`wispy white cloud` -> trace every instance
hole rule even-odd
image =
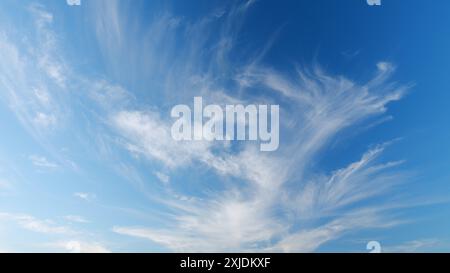
[[[323,244],[355,229],[387,227],[398,222],[389,221],[386,213],[370,207],[354,209],[351,205],[385,193],[403,178],[400,173],[391,170],[402,162],[377,162],[386,145],[377,146],[363,155],[361,159],[342,168],[329,173],[320,170],[314,164],[318,157],[324,153],[328,143],[345,129],[354,127],[363,121],[386,112],[388,103],[401,99],[408,87],[394,84],[388,81],[396,67],[386,62],[378,62],[376,74],[366,82],[360,83],[343,76],[327,73],[314,64],[311,69],[297,68],[295,75],[291,76],[261,64],[262,56],[257,54],[257,58],[233,63],[234,69],[229,70],[230,54],[234,49],[241,21],[250,1],[230,10],[221,25],[221,33],[215,41],[210,34],[216,24],[217,16],[208,17],[193,24],[186,30],[190,37],[200,37],[186,42],[186,55],[173,60],[177,65],[169,84],[163,85],[162,93],[169,94],[178,87],[179,100],[190,101],[194,95],[203,95],[209,102],[223,104],[234,100],[245,104],[254,101],[281,104],[282,130],[283,136],[279,151],[268,154],[261,153],[250,144],[244,144],[236,150],[226,145],[214,146],[210,143],[197,142],[193,143],[174,142],[170,135],[170,121],[162,118],[158,111],[123,110],[112,114],[112,126],[125,141],[124,147],[131,153],[140,155],[152,162],[156,160],[172,171],[197,163],[209,168],[217,174],[218,182],[223,177],[235,177],[236,185],[228,180],[226,190],[210,191],[203,197],[177,199],[173,194],[160,198],[171,212],[163,221],[167,223],[164,229],[141,227],[116,226],[112,229],[118,233],[152,240],[170,249],[182,251],[243,251],[247,250],[314,251]],[[119,22],[119,29],[126,27],[126,20],[118,10],[110,13],[114,22]],[[138,37],[128,36],[125,40],[122,35],[133,35],[115,31],[115,39],[123,38],[117,44],[121,45],[127,41],[140,41]],[[160,37],[167,45],[170,52],[171,31],[166,29],[165,36]],[[120,51],[114,44],[108,43],[110,53]],[[234,84],[227,83],[220,75],[235,80]],[[195,52],[209,52],[210,56],[197,56]],[[150,28],[161,28],[157,19]],[[319,225],[313,222],[318,219],[326,222]],[[99,34],[99,39],[106,43],[107,39]],[[262,91],[268,95],[258,96]]]
[[[17,33],[4,27],[0,27],[0,57],[2,61],[0,65],[0,86],[2,90],[0,98],[11,110],[28,133],[57,161],[59,165],[71,167],[70,161],[62,156],[53,142],[51,137],[66,123],[71,110],[67,102],[67,81],[66,74],[70,74],[58,44],[58,38],[53,30],[54,16],[42,5],[34,4],[29,6],[27,11],[31,17],[33,33],[24,32],[23,36],[18,37]]]
[[[70,227],[59,225],[50,220],[42,220],[26,214],[18,214],[4,213],[0,213],[0,220],[10,220],[14,221],[18,224],[23,228],[37,233],[54,234],[71,235],[76,234],[76,231],[72,230]]]
[[[155,176],[163,183],[166,184],[170,182],[170,177],[166,174],[159,172],[155,172]]]
[[[40,67],[46,74],[52,80],[60,87],[65,87],[66,83],[66,79],[65,74],[68,73],[67,68],[57,51],[58,49],[56,43],[57,38],[53,31],[50,28],[53,22],[53,14],[47,11],[44,6],[37,4],[33,4],[28,8],[34,17],[37,34],[41,42],[37,57],[38,62],[37,62]]]
[[[329,177],[324,184],[318,183],[314,190],[304,189],[295,194],[290,194],[291,188],[284,188],[283,184],[290,181],[279,181],[276,176],[277,167],[271,170],[260,165],[258,170],[253,169],[254,180],[248,180],[251,186],[246,191],[236,188],[231,192],[220,192],[205,200],[186,200],[168,204],[179,212],[172,219],[171,225],[162,230],[138,227],[114,227],[117,233],[149,239],[176,251],[269,251],[306,252],[313,251],[326,242],[336,239],[350,231],[365,228],[384,228],[399,223],[372,209],[350,210],[336,214],[343,205],[355,203],[360,198],[369,198],[391,186],[390,182],[386,181],[387,185],[383,185],[382,172],[377,174],[377,167],[367,167],[361,166],[361,170],[354,170],[355,165],[365,165],[367,154],[361,161],[352,164]],[[326,216],[332,219],[327,223],[306,228],[295,229],[295,225],[305,225],[315,219],[320,219]],[[375,183],[365,190],[371,180],[361,176],[364,172],[372,173]],[[278,210],[281,215],[277,215],[273,210]],[[338,178],[342,173],[343,177]]]
[[[322,176],[313,179],[304,184],[296,194],[295,198],[292,199],[293,205],[298,204],[298,217],[313,217],[318,214],[323,215],[351,204],[377,195],[385,192],[400,182],[405,180],[399,172],[388,171],[403,162],[390,162],[386,164],[373,164],[373,161],[384,151],[384,146],[379,146],[367,152],[359,161],[350,164],[348,167],[335,171],[330,176]]]
[[[22,123],[31,133],[36,134],[47,132],[55,126],[57,121],[56,116],[59,110],[58,104],[53,103],[48,103],[53,100],[50,94],[44,89],[45,82],[36,83],[37,79],[33,78],[40,72],[35,70],[35,65],[32,61],[32,57],[25,55],[24,51],[19,48],[7,38],[5,34],[0,35],[0,48],[3,62],[0,66],[1,73],[0,80],[0,84],[4,91],[2,95]],[[34,96],[30,96],[29,92],[35,89]]]
[[[34,118],[33,121],[34,124],[42,128],[51,128],[56,125],[57,120],[55,116],[51,114],[47,114],[40,112],[38,112]]]
[[[74,196],[81,199],[86,201],[90,201],[96,198],[96,195],[92,193],[84,192],[76,192],[72,195]]]
[[[299,69],[291,76],[260,63],[272,42],[252,59],[235,61],[231,58],[246,11],[255,1],[248,1],[228,9],[221,10],[194,22],[165,13],[155,17],[144,34],[129,27],[133,20],[124,15],[127,5],[113,1],[96,1],[93,5],[95,16],[95,31],[106,62],[117,78],[126,77],[132,82],[135,78],[150,79],[142,81],[146,88],[154,90],[154,105],[139,105],[126,89],[103,80],[79,79],[80,84],[90,91],[83,93],[98,104],[102,110],[89,110],[95,121],[112,129],[95,133],[102,145],[96,148],[110,155],[114,150],[110,147],[118,143],[137,159],[161,164],[166,173],[154,173],[163,182],[181,169],[198,164],[215,172],[218,183],[225,185],[216,191],[201,192],[200,197],[177,192],[173,188],[164,195],[154,196],[169,213],[160,218],[164,228],[125,226],[117,226],[112,229],[117,233],[151,240],[172,250],[189,251],[313,251],[325,243],[356,229],[388,227],[396,223],[388,218],[385,212],[369,207],[354,209],[351,205],[385,193],[403,178],[398,173],[390,170],[400,162],[377,162],[386,146],[382,145],[369,150],[358,160],[334,171],[325,171],[314,165],[317,159],[327,148],[327,144],[345,129],[352,128],[363,121],[386,112],[388,103],[400,99],[407,88],[388,81],[396,67],[386,62],[379,62],[373,79],[360,83],[343,76],[330,74],[313,65],[311,69]],[[6,99],[20,120],[31,130],[45,133],[58,126],[65,117],[65,98],[52,91],[66,89],[70,83],[68,79],[69,69],[58,48],[54,34],[50,28],[54,17],[41,6],[32,6],[40,46],[30,55],[5,35],[0,35],[0,84],[5,89]],[[192,142],[174,142],[170,134],[171,121],[163,116],[166,107],[178,102],[190,102],[194,95],[201,95],[209,102],[222,104],[238,102],[242,104],[260,102],[281,104],[283,143],[276,153],[262,153],[249,143],[233,147],[230,143]],[[41,232],[65,233],[66,228],[28,216],[12,216],[16,221],[26,228]],[[63,249],[80,252],[107,249],[99,245],[75,240],[59,243]],[[145,183],[138,170],[118,161],[119,168],[142,187]],[[55,164],[42,157],[31,159],[36,166],[49,167]],[[94,200],[95,194],[77,191],[73,196],[87,201]],[[33,96],[29,96],[24,90],[33,90]],[[32,80],[28,75],[40,75]],[[132,74],[125,70],[134,67]]]
[[[53,14],[52,14],[46,10],[45,9],[42,5],[38,4],[33,4],[28,7],[31,12],[35,17],[35,23],[39,28],[43,28],[52,23],[53,21]]]
[[[419,252],[419,253],[423,252],[432,251],[442,243],[439,240],[435,239],[422,239],[420,240],[416,240],[408,241],[398,245],[384,246],[382,248],[382,252],[391,253],[412,253]]]
[[[372,209],[359,209],[348,214],[342,215],[322,225],[319,225],[312,228],[306,228],[290,234],[286,236],[268,249],[271,251],[294,252],[310,252],[314,251],[323,244],[336,239],[349,232],[367,228],[388,228],[396,225],[400,223],[399,221],[390,219]]]
[[[115,110],[116,111],[130,104],[136,100],[135,96],[130,92],[119,85],[111,83],[105,80],[92,80],[90,79],[83,83],[88,87],[88,97],[98,104],[101,108],[108,112]]]
[[[67,215],[63,217],[65,218],[65,219],[71,222],[84,223],[88,223],[90,222],[83,217],[78,215]]]
[[[170,131],[170,124],[161,120],[158,113],[152,112],[122,111],[113,117],[113,124],[128,141],[125,146],[130,152],[139,153],[151,159],[159,160],[169,167],[175,167],[189,162],[194,158],[200,158],[205,157],[208,153],[208,149],[211,143],[206,141],[190,142],[177,142],[172,139]]]
[[[14,222],[20,227],[29,231],[37,233],[44,234],[50,238],[64,238],[54,243],[46,243],[42,245],[42,252],[49,248],[56,249],[51,251],[61,251],[75,253],[107,253],[111,251],[101,243],[92,240],[92,233],[87,233],[81,230],[74,230],[71,226],[59,224],[52,220],[48,219],[40,219],[27,214],[7,213],[0,212],[0,222],[3,221]],[[72,215],[64,216],[68,221],[85,223],[87,222],[83,217]],[[24,250],[17,249],[13,251],[22,251]],[[88,240],[85,238],[91,238]]]

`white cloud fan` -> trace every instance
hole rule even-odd
[[[148,239],[175,251],[313,251],[323,244],[353,230],[364,228],[389,227],[395,223],[376,207],[365,207],[358,209],[350,209],[350,205],[383,193],[402,179],[401,174],[389,170],[402,162],[394,162],[376,165],[375,161],[384,149],[385,145],[378,146],[364,154],[360,160],[328,175],[313,172],[312,163],[337,133],[370,117],[384,113],[389,102],[400,99],[407,88],[387,82],[395,67],[386,62],[379,62],[375,76],[364,84],[360,84],[344,77],[327,74],[316,66],[310,71],[299,70],[295,78],[290,77],[258,63],[261,56],[231,74],[226,65],[229,61],[227,53],[232,50],[239,25],[233,25],[233,20],[239,20],[245,11],[237,8],[230,10],[224,24],[228,26],[219,36],[218,40],[228,40],[227,46],[214,51],[206,64],[201,62],[202,58],[188,48],[197,49],[208,46],[200,40],[187,45],[187,57],[174,60],[176,67],[187,67],[175,78],[170,78],[171,84],[164,92],[173,92],[172,86],[184,86],[183,94],[189,102],[199,91],[210,99],[227,98],[219,102],[224,104],[230,101],[251,102],[255,99],[279,103],[281,107],[282,135],[287,136],[281,139],[279,152],[273,153],[261,153],[251,144],[245,145],[237,152],[226,145],[217,147],[208,142],[174,142],[170,136],[170,120],[161,118],[159,112],[124,110],[112,115],[112,125],[126,140],[126,146],[130,152],[140,154],[150,161],[156,161],[176,172],[179,167],[188,167],[197,162],[217,172],[219,182],[223,176],[233,176],[241,181],[235,185],[226,184],[228,189],[211,193],[203,198],[186,198],[181,200],[169,195],[159,198],[172,212],[163,221],[166,225],[164,229],[121,226],[114,227],[113,231],[121,234]],[[241,92],[232,96],[216,77],[220,72],[235,80]],[[198,33],[210,33],[206,22],[199,24],[193,23],[189,33],[194,36]],[[254,92],[245,93],[251,89],[259,89],[271,92],[275,96],[255,97]],[[198,67],[208,67],[199,79],[196,75]],[[318,224],[313,221],[326,216],[330,219],[326,223]],[[104,49],[109,52],[121,51],[109,44]],[[113,12],[115,21],[122,22],[120,14]],[[135,37],[122,37],[122,41],[139,39]],[[151,28],[160,25],[157,20]],[[118,27],[113,33],[122,33]]]
[[[362,86],[343,78],[334,78],[321,72],[308,78],[302,74],[298,83],[288,82],[292,89],[286,94],[298,108],[290,118],[298,120],[297,124],[289,120],[290,127],[283,132],[295,134],[294,140],[282,143],[279,154],[262,153],[250,145],[237,154],[224,151],[218,155],[214,155],[210,145],[197,143],[201,148],[195,149],[172,141],[168,132],[170,124],[166,124],[149,114],[129,112],[119,114],[118,125],[121,132],[129,137],[130,145],[137,145],[137,149],[149,158],[159,160],[168,166],[189,164],[196,160],[220,173],[241,178],[246,184],[245,188],[237,185],[230,190],[216,193],[207,199],[192,201],[174,201],[169,206],[175,207],[175,216],[168,221],[172,224],[165,231],[131,227],[115,227],[114,232],[149,239],[178,251],[238,251],[247,250],[312,251],[323,243],[336,238],[345,232],[354,229],[380,226],[382,217],[374,210],[354,211],[348,210],[328,223],[308,230],[293,228],[311,219],[331,214],[346,206],[381,193],[396,183],[400,176],[387,170],[401,162],[395,162],[374,166],[374,161],[384,149],[384,145],[368,151],[360,160],[328,176],[321,176],[319,180],[308,180],[309,166],[304,162],[311,162],[324,146],[337,132],[370,116],[383,113],[388,102],[399,99],[403,92],[403,88],[383,90],[388,86],[383,80],[391,71],[380,70],[375,79]],[[277,91],[283,90],[280,85],[275,84],[274,78],[279,76],[264,71],[251,79],[256,83]]]

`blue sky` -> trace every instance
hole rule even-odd
[[[450,131],[449,120],[450,22],[448,1],[382,1],[382,6],[368,6],[365,0],[265,1],[148,1],[82,0],[80,6],[69,6],[65,0],[43,1],[22,1],[4,0],[0,8],[0,252],[121,252],[190,251],[365,252],[368,241],[379,241],[384,252],[450,251],[449,195]],[[192,104],[194,96],[202,96],[207,103],[280,104],[280,148],[275,152],[260,152],[252,142],[175,142],[170,135],[170,109],[177,104]]]

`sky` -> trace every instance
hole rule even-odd
[[[382,0],[380,6],[371,6],[364,0],[307,0],[187,1],[81,0],[78,6],[67,0],[37,1],[2,0],[0,9],[0,252],[368,252],[367,243],[377,241],[383,252],[450,252],[450,122],[450,76],[450,16],[450,2],[443,0]],[[252,141],[174,141],[170,132],[173,121],[169,111],[177,104],[191,105],[198,95],[208,104],[267,104],[280,106],[280,144],[276,151],[264,152]]]

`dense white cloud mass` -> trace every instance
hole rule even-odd
[[[200,91],[214,103],[265,101],[280,103],[282,107],[282,145],[277,153],[260,153],[252,144],[244,145],[237,151],[228,145],[218,147],[210,142],[175,142],[170,136],[170,120],[164,120],[158,113],[127,110],[114,114],[112,124],[126,140],[125,146],[131,153],[140,154],[149,160],[156,160],[175,171],[181,167],[191,166],[197,162],[223,176],[238,178],[239,182],[234,185],[228,184],[226,190],[210,193],[204,198],[187,198],[180,200],[171,196],[163,198],[172,211],[164,222],[170,223],[163,229],[117,226],[112,229],[118,233],[148,239],[175,251],[240,251],[263,250],[290,251],[314,251],[319,246],[352,230],[371,227],[386,227],[393,223],[375,208],[350,209],[350,205],[383,193],[401,180],[401,175],[388,170],[402,162],[376,163],[376,159],[382,152],[386,145],[377,146],[366,153],[360,160],[329,174],[314,174],[312,163],[337,133],[371,117],[385,113],[388,102],[400,99],[406,88],[387,82],[395,67],[385,61],[377,64],[378,71],[373,78],[365,83],[358,83],[343,76],[329,75],[316,65],[311,69],[299,69],[294,77],[289,77],[280,72],[260,64],[258,59],[242,65],[232,75],[227,66],[228,52],[234,48],[233,40],[240,24],[235,25],[247,7],[241,6],[229,12],[218,47],[212,54],[206,71],[200,79],[195,71],[205,65],[191,56],[176,61],[177,67],[186,67],[181,71],[175,71],[165,92],[172,92],[171,86],[184,86],[183,91],[187,99]],[[111,31],[98,33],[100,41],[125,38],[119,23],[123,18],[110,5],[108,15],[117,23]],[[168,16],[163,16],[160,21],[156,20],[150,28],[161,36],[161,42],[171,38],[171,30],[165,29]],[[221,71],[235,80],[240,92],[236,95],[224,92],[228,88],[215,78]],[[194,37],[208,29],[209,18],[197,24],[193,24],[187,31]],[[192,47],[194,56],[206,44],[194,39],[188,47]],[[104,49],[112,54],[122,50],[108,42]],[[257,96],[256,89],[272,92],[273,96]],[[322,224],[314,224],[315,220],[326,216],[330,219]],[[157,53],[147,49],[146,54]]]
[[[340,133],[386,113],[388,104],[402,98],[408,88],[389,80],[396,68],[393,64],[382,61],[374,66],[375,74],[367,81],[358,81],[322,70],[318,64],[296,66],[288,73],[267,65],[263,61],[275,38],[250,57],[237,60],[232,54],[238,45],[237,37],[246,13],[256,1],[246,1],[227,9],[219,9],[195,21],[165,13],[155,16],[145,30],[133,26],[134,20],[125,13],[130,7],[113,0],[92,2],[91,26],[104,63],[117,81],[134,83],[126,87],[100,77],[85,75],[72,68],[62,52],[59,38],[53,30],[54,16],[41,5],[33,5],[29,8],[36,28],[35,49],[25,50],[6,34],[0,31],[0,79],[1,95],[25,128],[48,150],[49,156],[31,154],[28,158],[35,167],[43,169],[69,168],[87,176],[88,168],[83,170],[50,141],[52,136],[74,126],[67,134],[83,143],[90,154],[95,154],[96,163],[105,165],[132,183],[161,210],[152,224],[134,225],[119,221],[107,231],[148,240],[172,251],[262,251],[309,252],[352,231],[369,228],[387,228],[399,223],[391,219],[385,206],[360,203],[385,194],[394,186],[404,181],[403,173],[396,169],[403,161],[383,162],[379,157],[391,143],[374,145],[353,162],[330,171],[317,165],[318,160],[330,149],[330,144]],[[280,105],[280,146],[276,152],[260,152],[256,144],[248,142],[174,141],[171,136],[171,120],[167,109],[178,103],[189,103],[197,95],[203,96],[207,102],[223,105],[230,103],[263,103]],[[51,246],[70,252],[106,252],[110,250],[73,226],[59,225],[27,215],[2,213],[0,219],[13,221],[25,229],[40,233],[66,235],[64,239]],[[83,205],[96,203],[98,192],[71,188],[70,195]],[[61,217],[72,224],[90,224],[93,219],[68,212]],[[197,188],[204,173],[220,187]],[[175,179],[199,168],[203,171],[193,178]],[[196,193],[181,190],[180,183],[196,189]],[[122,192],[116,191],[118,197],[104,200],[122,202]],[[150,181],[160,182],[150,187]],[[130,89],[142,90],[144,85],[146,93]]]

